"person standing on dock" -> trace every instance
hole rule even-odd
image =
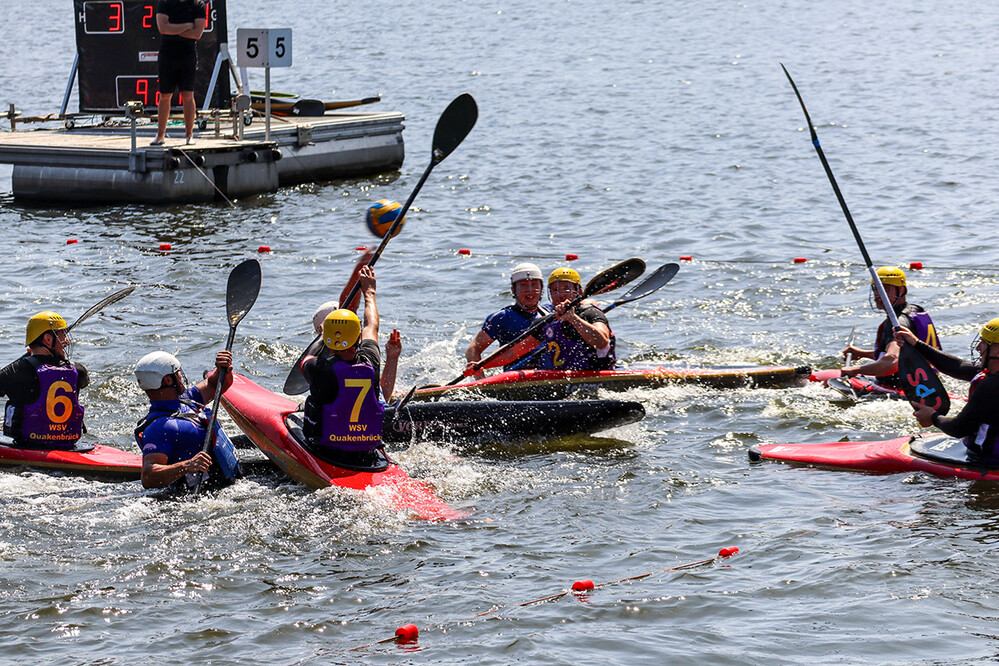
[[[878,327],[874,350],[864,350],[851,345],[842,351],[845,358],[850,353],[854,358],[873,359],[872,363],[851,366],[842,368],[842,375],[849,378],[858,375],[872,376],[877,378],[877,383],[885,386],[900,387],[901,381],[898,375],[899,344],[895,339],[890,321],[887,317]],[[906,276],[902,270],[893,266],[883,266],[876,271],[896,314],[900,327],[913,332],[917,338],[935,349],[941,349],[931,317],[921,306],[907,303]],[[887,305],[882,302],[872,281],[871,285],[875,307],[887,312]]]
[[[206,4],[204,0],[158,0],[155,17],[158,29],[161,35],[161,45],[158,57],[159,100],[158,105],[158,131],[152,146],[163,145],[174,91],[179,89],[183,108],[186,142],[191,144],[196,113],[196,106],[194,96],[195,79],[198,63],[197,44],[206,26]]]
[[[29,319],[26,334],[27,353],[0,370],[0,394],[8,397],[4,415],[3,433],[13,439],[15,446],[35,448],[72,449],[84,431],[83,419],[84,411],[78,400],[78,392],[89,385],[89,376],[85,367],[68,361],[70,341],[65,320],[55,312],[47,311],[36,314]]]
[[[536,320],[551,312],[539,304],[543,294],[543,275],[539,267],[532,263],[522,263],[514,267],[511,273],[511,290],[515,303],[489,315],[467,348],[465,353],[467,368],[471,369],[473,364],[481,360],[483,351],[495,340],[502,346],[511,342],[530,327]]]
[[[302,362],[302,372],[310,386],[310,393],[305,403],[303,431],[308,440],[327,453],[338,454],[362,455],[382,447],[381,437],[385,407],[379,399],[380,352],[378,343],[379,317],[375,299],[376,283],[374,270],[366,264],[359,270],[360,290],[364,296],[364,325],[353,311],[346,309],[333,310],[323,321],[322,340],[329,353],[318,357],[309,356]]]
[[[204,405],[213,401],[217,390],[226,390],[233,381],[231,352],[223,350],[216,353],[215,370],[195,386],[186,388],[180,362],[172,355],[161,350],[141,357],[134,370],[139,385],[146,393],[150,401],[149,413],[138,423],[134,435],[142,453],[141,481],[144,488],[164,488],[175,484],[183,490],[185,476],[188,489],[196,485],[200,474],[209,472],[206,482],[218,486],[232,481],[239,472],[233,446],[216,419],[214,447],[210,455],[202,450],[211,416],[210,409]],[[219,371],[224,368],[226,372],[224,387],[218,387]]]
[[[991,467],[999,467],[999,451],[995,450],[999,438],[999,391],[999,317],[984,324],[971,347],[978,355],[978,361],[973,363],[945,353],[920,340],[909,330],[902,329],[894,336],[897,342],[911,345],[941,372],[956,378],[970,382],[968,402],[955,417],[942,416],[931,407],[913,403],[914,415],[922,427],[935,426],[948,435],[962,439],[969,452],[969,459],[974,458],[978,463]]]

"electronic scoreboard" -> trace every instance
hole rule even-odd
[[[139,100],[147,108],[157,106],[159,99],[157,69],[157,59],[160,42],[155,16],[156,0],[74,0],[78,65],[80,113],[120,112],[127,101]],[[220,52],[220,44],[227,42],[225,0],[206,0],[206,27],[197,44],[198,68],[195,85],[195,100],[198,108],[203,108],[213,72]],[[217,81],[209,106],[227,108],[230,102],[228,67],[220,67]],[[179,95],[175,94],[172,101],[176,107],[180,106]]]

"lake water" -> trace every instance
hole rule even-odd
[[[803,116],[778,62],[786,64],[802,92],[830,162],[875,264],[926,265],[910,274],[910,300],[931,310],[946,349],[964,355],[979,325],[997,315],[994,178],[999,166],[992,135],[999,113],[994,45],[999,6],[963,1],[888,3],[557,1],[398,3],[245,0],[229,7],[230,38],[238,27],[292,27],[295,67],[273,71],[273,88],[331,100],[383,94],[379,107],[405,113],[407,159],[400,172],[346,182],[308,184],[227,204],[165,207],[25,207],[11,199],[8,166],[0,167],[0,337],[7,360],[20,355],[26,317],[47,308],[73,318],[116,288],[137,283],[135,294],[79,327],[74,355],[94,377],[84,399],[94,441],[133,449],[130,433],[146,404],[131,375],[136,359],[157,348],[176,353],[195,377],[225,343],[225,276],[265,244],[261,298],[239,329],[234,351],[240,371],[275,390],[311,334],[312,310],[338,293],[367,235],[362,212],[375,198],[405,199],[428,163],[433,126],[450,99],[467,90],[479,101],[480,121],[464,143],[430,176],[405,227],[377,264],[383,334],[395,326],[404,334],[399,387],[450,379],[461,368],[461,353],[484,316],[508,303],[508,269],[526,259],[552,270],[571,252],[584,279],[632,255],[654,266],[691,254],[667,288],[610,316],[624,358],[699,364],[784,364],[835,367],[852,326],[868,347],[880,317],[867,306],[868,274],[805,130]],[[997,659],[999,596],[993,587],[999,498],[992,486],[911,474],[874,476],[747,463],[746,448],[758,443],[881,439],[919,431],[905,404],[843,405],[815,385],[788,390],[672,388],[631,392],[649,411],[644,422],[593,437],[468,451],[460,442],[422,443],[398,454],[402,466],[470,515],[467,521],[439,525],[406,519],[344,490],[311,491],[274,475],[257,475],[199,501],[166,502],[138,487],[25,472],[0,473],[0,661],[28,663],[577,663],[978,663]],[[34,115],[58,110],[76,46],[69,3],[37,0],[10,11],[0,27],[1,101]],[[515,605],[561,592],[578,579],[607,582],[645,573],[653,575],[536,605]],[[422,628],[417,645],[383,644],[347,651],[390,636],[406,622]],[[674,572],[732,545],[737,556]]]

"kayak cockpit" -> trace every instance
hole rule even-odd
[[[981,471],[985,473],[993,471],[999,471],[999,467],[982,465],[977,455],[970,453],[962,440],[943,435],[932,436],[914,435],[909,444],[909,451],[913,456],[954,467],[962,467]]]
[[[381,472],[388,468],[392,462],[381,448],[372,451],[356,452],[323,450],[311,444],[302,431],[304,415],[300,410],[285,414],[284,422],[289,434],[303,449],[316,458],[330,465],[353,471],[372,472]]]

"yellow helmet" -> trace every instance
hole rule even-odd
[[[343,351],[351,348],[357,343],[361,332],[361,324],[357,315],[352,311],[345,309],[338,309],[327,315],[323,322],[322,332],[324,344],[332,351]]]
[[[549,286],[558,281],[568,281],[582,287],[579,272],[567,267],[563,267],[554,270],[550,275],[548,279]]]
[[[59,330],[66,329],[68,326],[65,320],[57,313],[50,311],[45,311],[33,315],[29,320],[27,325],[25,345],[30,345],[42,335],[46,332],[55,332]]]
[[[980,331],[979,336],[981,339],[991,344],[999,342],[999,318],[995,318],[984,325]]]
[[[885,285],[892,285],[898,287],[906,287],[906,276],[902,270],[893,266],[883,266],[876,271],[881,282]]]

